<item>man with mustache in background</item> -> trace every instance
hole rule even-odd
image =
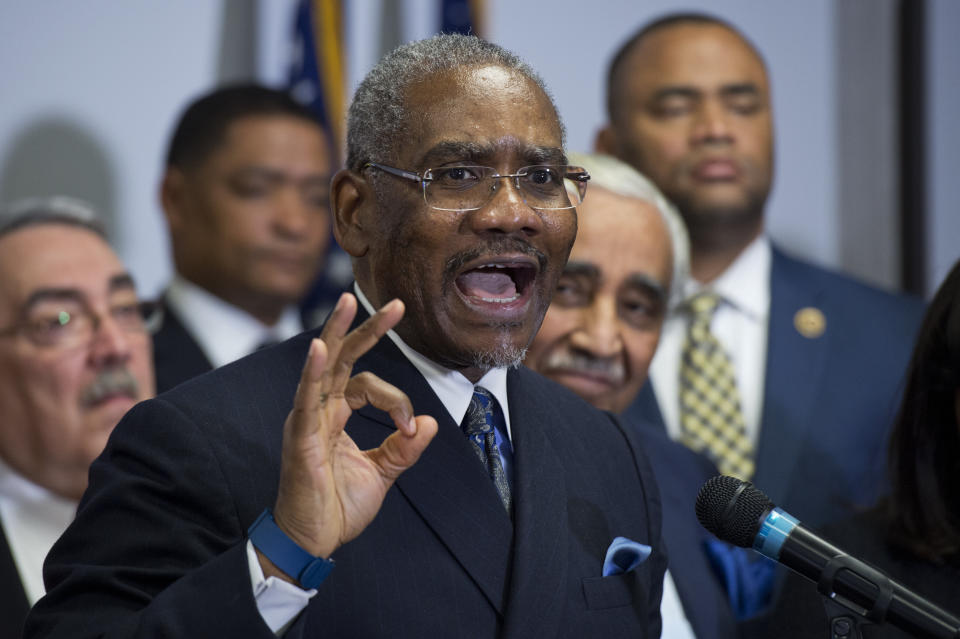
[[[689,246],[682,219],[656,187],[631,167],[609,156],[568,153],[568,161],[587,169],[591,176],[590,195],[580,206],[577,238],[544,320],[526,355],[525,365],[567,387],[598,408],[620,414],[633,402],[647,378],[647,371],[658,344],[664,318],[689,270]],[[722,582],[711,571],[707,549],[708,535],[695,519],[693,506],[701,484],[718,473],[711,461],[670,440],[658,429],[647,424],[625,422],[636,429],[655,472],[663,506],[664,543],[669,553],[662,608],[663,638],[717,639],[736,635],[734,615]]]
[[[677,207],[690,233],[692,275],[681,295],[685,301],[665,321],[661,343],[649,373],[655,394],[644,392],[628,414],[664,424],[668,435],[711,457],[722,472],[750,480],[807,524],[818,525],[850,513],[853,506],[870,504],[884,488],[884,444],[896,404],[896,398],[922,308],[918,302],[869,287],[844,276],[786,255],[764,232],[764,212],[773,177],[773,116],[767,67],[754,46],[730,24],[704,14],[672,14],[642,27],[616,54],[608,72],[608,125],[600,132],[596,147],[629,163],[652,180]]]
[[[0,212],[0,636],[19,636],[28,608],[44,594],[41,569],[45,554],[73,518],[78,501],[86,487],[88,466],[102,450],[112,429],[131,406],[154,394],[151,346],[132,279],[109,245],[95,214],[84,204],[64,197],[25,199]]]

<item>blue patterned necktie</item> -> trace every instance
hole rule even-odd
[[[500,428],[502,435],[506,436],[506,426],[502,411],[497,401],[487,389],[476,386],[469,406],[461,427],[481,461],[487,469],[507,512],[511,513],[512,500],[510,487],[496,442],[496,428]]]

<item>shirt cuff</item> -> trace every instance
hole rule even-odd
[[[308,604],[309,600],[317,593],[316,589],[305,590],[287,581],[273,577],[265,578],[252,542],[248,540],[246,544],[249,571],[257,609],[267,625],[276,636],[281,636]]]

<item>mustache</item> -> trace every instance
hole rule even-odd
[[[454,255],[447,260],[444,271],[446,279],[452,280],[454,275],[460,271],[465,264],[484,256],[499,255],[515,253],[521,253],[532,257],[537,260],[541,273],[547,266],[547,257],[544,253],[528,243],[517,237],[501,237],[490,240],[482,246],[469,249]]]
[[[586,373],[604,377],[613,384],[622,384],[626,378],[626,370],[621,358],[617,357],[601,358],[595,357],[583,352],[566,349],[557,349],[549,354],[544,365],[545,370],[559,369]]]
[[[136,399],[139,394],[139,383],[130,371],[124,367],[118,367],[101,371],[94,380],[83,392],[81,396],[81,402],[87,406],[93,405],[112,395],[121,394]]]

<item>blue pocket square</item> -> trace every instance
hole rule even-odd
[[[617,536],[607,550],[603,566],[602,575],[603,577],[629,572],[648,558],[651,553],[651,547],[622,537]]]

